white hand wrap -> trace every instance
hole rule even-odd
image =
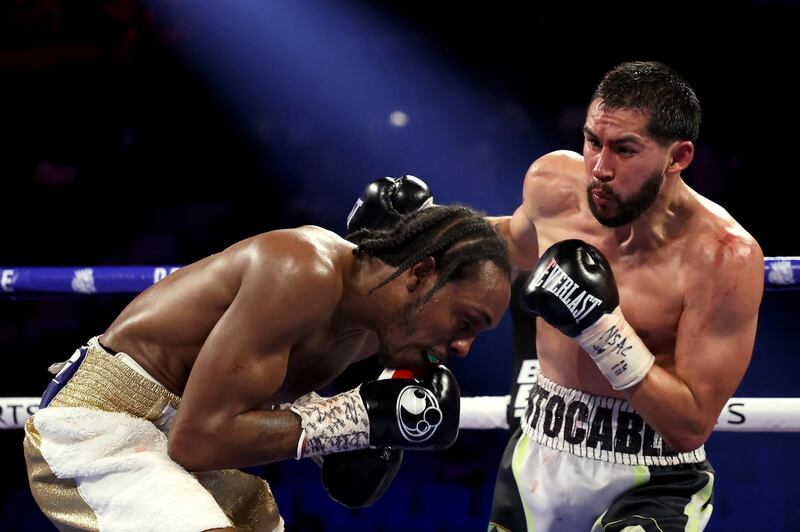
[[[369,446],[369,420],[367,412],[358,390],[354,389],[329,398],[324,398],[313,392],[296,400],[289,409],[300,416],[302,432],[298,445],[296,459],[365,448]]]
[[[611,314],[606,314],[576,337],[577,342],[591,357],[615,390],[621,390],[635,385],[643,379],[654,363],[655,358],[623,316],[618,305]]]

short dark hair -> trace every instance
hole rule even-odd
[[[435,258],[439,275],[436,285],[423,297],[423,302],[427,302],[435,292],[451,281],[476,278],[481,264],[488,261],[496,265],[510,281],[511,267],[507,245],[497,230],[478,211],[462,206],[443,206],[439,205],[421,209],[405,216],[397,223],[387,230],[361,229],[348,235],[347,239],[356,244],[355,255],[369,255],[397,268],[390,276],[374,287],[373,291],[387,284],[421,260],[429,256]]]
[[[593,93],[592,100],[600,99],[602,105],[608,108],[635,108],[649,115],[648,132],[660,143],[664,144],[677,140],[688,140],[695,142],[698,136],[701,119],[701,109],[699,101],[692,87],[674,70],[659,62],[622,62],[607,72]]]

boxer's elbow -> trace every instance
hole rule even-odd
[[[689,421],[673,428],[672,430],[666,430],[661,433],[662,438],[672,450],[679,453],[690,452],[695,450],[702,446],[708,439],[715,425],[704,422],[693,422]]]
[[[679,437],[675,437],[668,439],[665,436],[664,439],[672,451],[679,453],[691,452],[699,448],[706,440],[705,438],[701,438],[694,436],[681,436]]]
[[[170,458],[175,462],[188,470],[196,470],[198,464],[195,462],[190,438],[182,431],[177,431],[173,430],[168,437],[168,453]]]
[[[194,430],[175,427],[170,432],[168,438],[168,453],[170,458],[185,469],[189,471],[201,471],[215,468],[208,459],[210,447],[208,438]]]

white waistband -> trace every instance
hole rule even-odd
[[[162,386],[164,385],[159,382],[153,377],[140,365],[131,357],[127,354],[122,352],[118,352],[113,356],[115,357],[145,378],[153,382]]]
[[[126,353],[122,352],[118,352],[112,355],[113,356],[128,366],[142,376],[152,382],[162,386],[164,385],[159,382],[145,370],[142,366]],[[99,343],[99,335],[90,339],[88,345],[102,350],[108,352]]]
[[[623,399],[593,395],[554,383],[537,371],[534,384],[529,396],[526,412],[522,420],[522,430],[526,436],[539,443],[555,449],[591,459],[630,465],[672,465],[701,462],[706,459],[704,446],[689,452],[679,453],[672,451],[660,435],[639,416],[628,402]]]

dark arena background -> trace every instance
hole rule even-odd
[[[417,175],[429,182],[438,203],[461,202],[495,215],[510,214],[520,204],[522,178],[533,159],[555,149],[581,150],[583,117],[592,89],[606,70],[622,60],[660,60],[682,73],[695,88],[705,112],[695,159],[685,178],[694,189],[726,208],[760,243],[766,257],[800,256],[797,228],[798,180],[797,28],[800,23],[800,2],[763,0],[699,7],[693,3],[478,3],[336,0],[195,0],[109,1],[9,0],[0,4],[0,269],[29,266],[182,265],[219,251],[239,239],[276,228],[314,223],[344,234],[346,215],[366,184],[381,176]],[[274,464],[253,470],[270,480],[289,531],[382,530],[486,530],[496,468],[508,437],[506,429],[468,430],[445,452],[409,452],[394,485],[374,507],[351,511],[330,500],[321,485],[317,466],[309,460]],[[788,432],[714,432],[706,448],[717,472],[715,510],[707,531],[800,531],[799,434]],[[0,398],[37,397],[49,381],[48,364],[63,360],[91,336],[101,333],[134,294],[36,295],[13,292],[5,278],[0,297]],[[735,397],[800,398],[800,338],[794,328],[798,291],[783,289],[764,292],[754,359]],[[503,396],[511,391],[514,346],[508,316],[498,329],[480,336],[468,358],[451,362],[465,396]],[[0,530],[52,530],[29,494],[18,427],[0,431]],[[378,375],[375,361],[351,367],[328,391],[342,390]],[[26,413],[6,400],[0,421],[6,427]]]

